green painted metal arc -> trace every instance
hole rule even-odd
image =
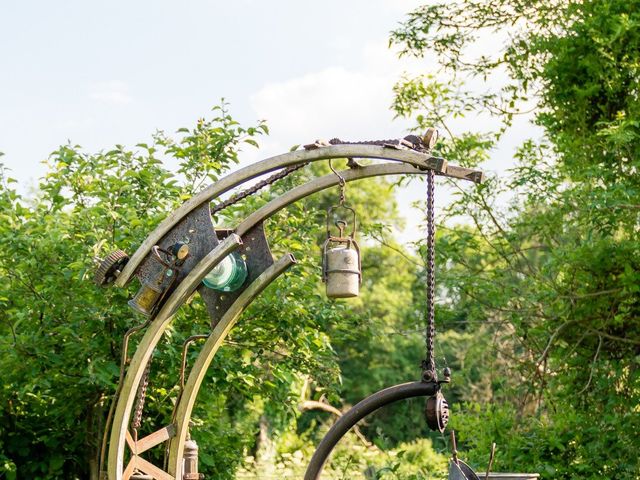
[[[125,436],[128,429],[130,417],[138,386],[142,378],[143,372],[158,342],[169,325],[176,311],[189,297],[208,272],[224,258],[243,243],[238,235],[233,234],[229,236],[204,257],[179,285],[169,298],[147,329],[139,344],[128,368],[117,403],[111,428],[108,461],[108,479],[113,480],[121,480],[124,467]]]
[[[282,257],[266,270],[244,290],[223,316],[215,327],[203,346],[190,372],[182,394],[176,409],[175,422],[176,434],[171,440],[168,473],[177,478],[182,478],[182,461],[184,445],[188,431],[191,415],[196,398],[207,370],[213,358],[231,329],[244,311],[259,294],[288,268],[296,262],[295,258],[290,253]]]
[[[400,150],[373,145],[346,144],[320,148],[312,150],[298,150],[266,159],[248,166],[224,177],[184,202],[180,207],[166,217],[131,257],[129,261],[122,270],[116,281],[116,285],[122,287],[130,280],[135,270],[146,256],[154,245],[158,243],[166,233],[191,211],[205,202],[212,200],[235,187],[264,174],[285,167],[321,160],[352,157],[357,158],[373,158],[391,160],[406,163],[419,168],[427,168],[432,169],[441,174],[447,175],[447,163],[444,159],[435,157],[412,150]],[[475,181],[471,170],[461,169],[461,172],[452,172],[456,177]]]
[[[199,263],[180,284],[168,300],[147,330],[136,351],[126,374],[122,392],[118,400],[110,438],[108,464],[108,480],[122,480],[123,465],[126,433],[137,387],[142,377],[143,370],[163,332],[168,326],[176,310],[190,296],[206,274],[220,261],[241,243],[240,237],[252,227],[268,218],[284,207],[311,194],[338,184],[340,179],[335,175],[331,174],[319,178],[291,190],[282,196],[274,200],[252,214],[237,227],[235,233],[222,242]],[[428,172],[411,166],[393,163],[384,163],[342,171],[341,176],[348,182],[374,176],[405,174],[423,174]],[[183,448],[183,441],[178,448]]]

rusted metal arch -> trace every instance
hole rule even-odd
[[[269,158],[248,166],[224,177],[192,197],[166,217],[147,238],[132,256],[115,282],[116,285],[122,287],[128,283],[136,269],[149,252],[153,245],[157,244],[169,230],[190,212],[205,202],[210,201],[239,185],[264,174],[285,167],[322,160],[337,158],[371,158],[391,160],[406,163],[422,169],[426,168],[434,170],[438,174],[456,178],[469,180],[479,183],[483,180],[482,172],[455,166],[449,166],[444,159],[412,150],[388,148],[375,145],[347,144],[319,148],[312,150],[298,150]]]
[[[286,254],[260,275],[237,299],[218,322],[203,346],[190,372],[182,394],[176,407],[175,422],[175,435],[171,440],[168,473],[176,478],[181,478],[182,461],[184,445],[187,435],[192,411],[203,380],[211,362],[231,329],[251,302],[284,271],[296,262],[295,258],[290,254]]]
[[[439,386],[432,382],[421,382],[417,381],[393,386],[377,392],[362,400],[343,415],[335,422],[317,447],[305,473],[304,480],[319,480],[325,463],[333,449],[344,435],[361,420],[380,408],[392,403],[414,397],[435,395]]]
[[[164,332],[169,325],[176,311],[189,297],[197,286],[211,269],[242,243],[240,237],[234,234],[226,238],[199,263],[177,287],[147,329],[137,348],[126,373],[120,394],[118,398],[111,429],[108,460],[108,478],[122,480],[122,474],[124,467],[124,454],[129,421],[135,398],[137,388],[142,378],[145,367]]]
[[[240,236],[262,221],[286,206],[311,194],[338,184],[339,180],[336,175],[331,174],[316,179],[291,190],[284,195],[274,200],[252,214],[236,228],[236,232],[228,237],[198,263],[172,294],[149,326],[135,353],[127,372],[117,403],[110,437],[108,463],[108,478],[114,480],[121,480],[124,466],[124,452],[127,439],[128,426],[137,388],[142,377],[144,368],[163,333],[169,325],[173,316],[182,303],[187,300],[208,272],[227,255],[238,247],[242,242]],[[423,174],[427,171],[424,167],[416,169],[411,161],[408,165],[400,165],[392,163],[378,164],[344,171],[340,173],[346,182],[375,176],[401,174]],[[474,176],[477,172],[466,169],[459,169],[460,178],[476,181],[480,181],[481,177]],[[179,209],[173,212],[173,225],[208,198],[205,198],[177,216]],[[172,227],[165,227],[159,239]],[[418,153],[401,151],[400,153]],[[334,158],[344,156],[336,154]],[[420,154],[428,159],[433,158]],[[160,231],[160,226],[154,233]]]

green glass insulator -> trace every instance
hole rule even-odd
[[[244,283],[247,277],[247,270],[246,263],[238,253],[232,252],[219,263],[204,277],[203,282],[205,286],[214,290],[226,292],[232,292],[238,290]]]

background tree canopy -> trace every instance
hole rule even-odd
[[[441,69],[436,76],[404,77],[395,86],[394,112],[414,120],[417,132],[433,124],[445,135],[436,152],[458,165],[481,166],[518,115],[528,114],[544,133],[523,143],[516,153],[517,164],[506,178],[491,178],[482,186],[458,189],[455,201],[438,215],[438,361],[453,368],[453,382],[446,394],[453,406],[452,427],[458,432],[459,448],[477,468],[485,468],[491,441],[498,443],[495,471],[538,471],[544,479],[596,478],[639,479],[640,387],[640,322],[638,224],[640,209],[639,151],[640,1],[527,2],[499,0],[432,3],[411,12],[389,39],[406,55],[436,57]],[[25,199],[17,195],[8,171],[0,171],[0,413],[0,478],[97,478],[97,451],[109,402],[117,380],[122,334],[140,321],[125,304],[132,291],[96,288],[90,281],[94,257],[117,246],[131,252],[174,207],[235,165],[241,147],[251,148],[268,129],[262,122],[248,128],[235,122],[223,103],[207,118],[171,137],[158,132],[150,143],[91,154],[70,143],[53,152],[37,193]],[[321,193],[278,214],[266,225],[273,250],[294,252],[300,263],[266,291],[244,316],[213,363],[195,410],[193,434],[201,448],[201,468],[209,478],[260,478],[297,476],[332,419],[324,412],[299,408],[307,400],[325,400],[341,410],[379,388],[418,377],[424,321],[424,244],[414,249],[396,244],[391,226],[402,224],[390,182],[371,179],[348,187],[349,202],[358,207],[364,233],[362,298],[350,303],[326,301],[320,282],[319,246],[325,210],[337,192]],[[361,428],[371,447],[350,436],[334,456],[327,475],[337,478],[437,478],[444,473],[447,446],[443,437],[426,433],[419,402],[406,402],[375,415]],[[153,359],[151,383],[143,430],[150,431],[168,423],[175,398],[181,341],[208,328],[204,306],[197,298],[183,309]],[[230,225],[244,214],[325,167],[315,165],[302,170],[214,220]],[[461,115],[499,118],[498,130],[456,132],[451,120]],[[501,47],[479,56],[473,54],[476,37],[492,33]],[[162,160],[177,159],[178,169],[168,170]],[[152,452],[161,462],[162,450]]]

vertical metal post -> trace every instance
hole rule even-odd
[[[183,480],[199,480],[205,477],[203,474],[198,473],[198,445],[194,440],[190,439],[185,442],[183,458]]]

